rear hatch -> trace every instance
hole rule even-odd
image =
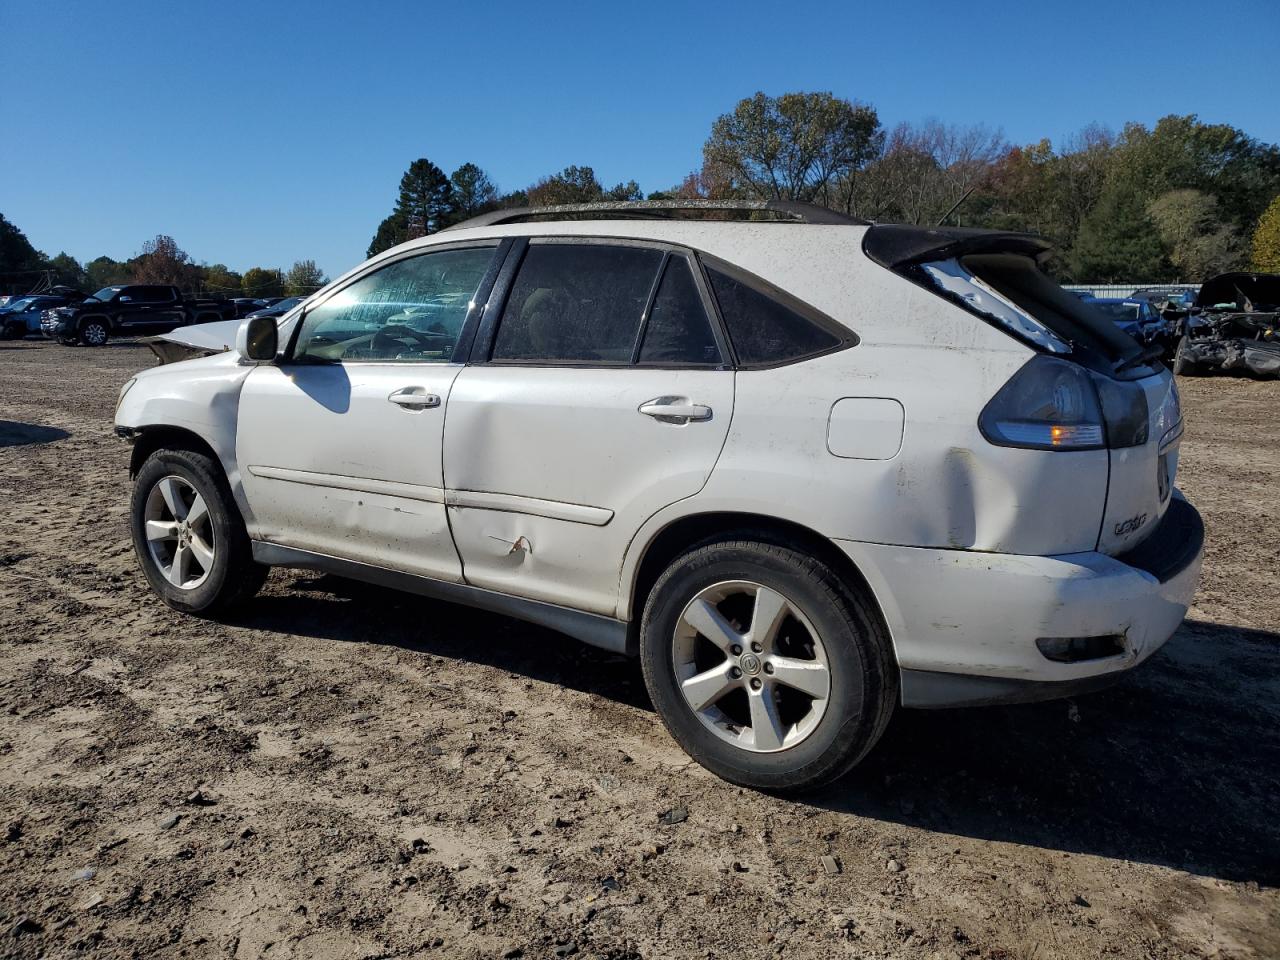
[[[1092,434],[1080,433],[1082,446],[1057,446],[1057,439],[1032,448],[1060,450],[1108,448],[1110,466],[1106,504],[1096,549],[1112,555],[1125,554],[1151,535],[1168,509],[1172,497],[1182,425],[1178,394],[1172,374],[1159,362],[1159,347],[1143,346],[1081,300],[1063,290],[1041,267],[1051,245],[1030,235],[997,231],[878,225],[868,229],[862,246],[871,259],[941,296],[1055,362],[1083,368],[1095,394],[1103,428]]]

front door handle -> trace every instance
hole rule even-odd
[[[712,419],[713,411],[709,406],[689,402],[688,398],[680,396],[662,396],[649,401],[639,406],[638,412],[662,422],[681,425],[696,421],[708,421]]]
[[[404,408],[418,410],[439,407],[442,399],[437,395],[426,392],[425,388],[418,386],[412,386],[396,390],[387,397],[388,401]]]

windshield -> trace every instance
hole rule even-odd
[[[303,297],[293,297],[281,300],[270,307],[271,310],[279,312],[281,314],[286,313],[298,304],[302,302]]]
[[[90,299],[94,299],[100,301],[110,301],[123,287],[116,286],[103,288],[96,292]]]
[[[31,297],[21,298],[22,299],[11,300],[3,309],[14,312],[24,312],[36,299]]]
[[[1095,302],[1091,305],[1109,319],[1117,323],[1123,323],[1135,321],[1140,318],[1140,308],[1138,304],[1130,303],[1111,303]]]

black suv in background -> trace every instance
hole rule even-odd
[[[46,336],[67,344],[104,345],[110,337],[165,333],[188,324],[237,319],[236,305],[229,301],[184,297],[177,287],[162,285],[117,285],[104,288],[82,302],[46,311],[42,318],[41,327]]]

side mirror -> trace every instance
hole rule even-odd
[[[244,320],[237,329],[236,346],[237,352],[242,359],[252,362],[268,362],[275,359],[278,348],[278,331],[276,319],[271,317],[259,317]]]

